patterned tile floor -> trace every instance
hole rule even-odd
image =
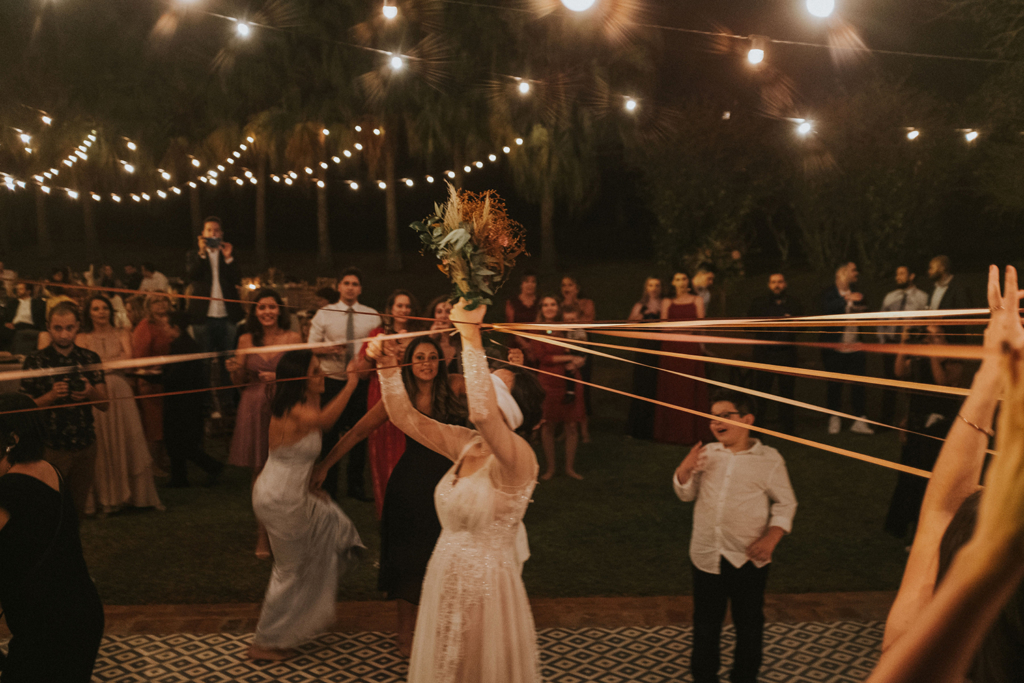
[[[243,657],[252,635],[220,634],[194,635],[183,634],[106,636],[94,674],[94,681],[116,683],[275,683],[350,682],[391,683],[405,680],[407,665],[394,648],[392,635],[378,632],[327,634],[303,649],[303,655],[284,663],[255,665]],[[585,628],[549,628],[538,630],[544,678],[549,683],[663,683],[691,680],[686,668],[691,639],[689,626],[661,626],[657,627]],[[882,635],[881,622],[840,621],[832,622],[773,623],[767,624],[761,680],[768,683],[844,683],[865,680],[876,662]],[[727,668],[731,662],[732,628],[725,627],[723,661]]]

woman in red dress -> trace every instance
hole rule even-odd
[[[521,274],[519,285],[519,291],[517,295],[508,299],[505,308],[505,318],[507,323],[533,323],[537,321],[539,313],[537,295],[537,276],[535,271],[528,269]],[[526,340],[512,336],[508,342],[510,347],[523,349],[527,363],[531,366],[536,367],[536,362],[531,353],[531,344]]]
[[[148,295],[145,300],[146,317],[136,326],[132,334],[132,347],[133,357],[139,358],[168,355],[172,339],[168,319],[171,306],[170,298],[165,294],[155,293]],[[150,394],[162,393],[163,389],[159,373],[148,378],[139,375],[136,394],[144,430],[151,454],[155,462],[163,464],[165,452],[163,446],[163,397],[144,398]]]
[[[712,439],[708,420],[684,412],[661,406],[655,408],[654,440],[658,442],[687,445],[702,441],[706,443]],[[709,409],[707,383],[660,371],[657,386],[657,400],[707,413]],[[691,293],[689,276],[683,272],[676,272],[672,280],[673,296],[662,301],[661,320],[694,320],[704,318],[705,314],[702,298]],[[698,377],[705,377],[704,363],[696,360],[662,356],[659,365],[662,370],[679,372]],[[700,344],[689,342],[664,341],[661,345],[663,351],[696,355],[703,355]]]
[[[538,379],[545,392],[541,437],[546,460],[546,468],[541,480],[549,480],[554,476],[556,459],[556,430],[559,424],[563,425],[565,437],[565,473],[575,479],[583,479],[574,469],[576,451],[579,439],[579,424],[585,416],[581,385],[574,385],[568,377],[579,378],[578,370],[583,361],[582,357],[572,355],[563,347],[536,340],[530,340],[530,351],[538,363]],[[562,323],[562,314],[558,299],[552,296],[544,296],[539,301],[538,323]],[[549,330],[544,333],[557,338],[564,338],[564,332]]]
[[[381,517],[388,480],[392,471],[406,449],[406,442],[404,433],[388,421],[372,432],[367,440],[370,466],[374,491],[374,502],[378,519]],[[388,299],[383,314],[383,325],[372,330],[368,336],[373,337],[382,334],[393,334],[411,331],[409,317],[416,315],[418,305],[414,296],[406,290],[395,290]],[[365,356],[369,341],[365,342],[359,354],[359,372],[371,374],[367,397],[367,413],[382,399],[377,373],[372,372],[375,367],[375,362]],[[399,340],[399,354],[403,354],[409,339]]]

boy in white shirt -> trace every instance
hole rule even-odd
[[[772,554],[781,537],[790,531],[797,504],[784,462],[779,452],[750,437],[750,429],[721,421],[727,420],[749,426],[754,423],[750,397],[732,391],[713,396],[711,412],[718,418],[709,425],[718,442],[695,445],[673,475],[673,487],[683,502],[696,501],[690,550],[693,572],[694,624],[691,669],[695,683],[717,682],[720,664],[719,643],[727,602],[731,602],[731,611],[736,632],[736,648],[730,679],[733,683],[755,683],[760,666],[764,616],[763,612],[764,592]]]

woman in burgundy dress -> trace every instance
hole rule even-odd
[[[505,318],[507,323],[536,323],[539,313],[537,295],[537,276],[535,271],[528,269],[523,271],[520,278],[518,294],[507,300],[505,310]],[[531,355],[531,344],[526,340],[513,336],[508,342],[511,347],[523,349],[528,365],[536,367],[536,362]]]
[[[583,361],[583,357],[571,355],[564,347],[530,339],[530,350],[542,373],[538,373],[538,379],[545,392],[541,437],[546,460],[546,468],[541,480],[549,480],[554,476],[556,459],[556,430],[559,424],[563,425],[565,438],[565,473],[575,479],[583,479],[574,468],[576,451],[579,440],[579,425],[585,417],[582,387],[568,378],[579,378],[578,370]],[[539,300],[540,313],[535,321],[539,323],[562,323],[562,311],[557,299],[546,295]],[[549,330],[544,333],[550,337],[564,338],[564,332]]]
[[[658,442],[687,445],[702,441],[706,443],[712,439],[708,420],[688,413],[657,405],[655,412],[654,440]],[[707,413],[709,409],[707,383],[660,371],[657,388],[657,400]],[[685,272],[676,272],[672,281],[672,296],[662,301],[661,319],[680,321],[702,319],[705,313],[702,299],[690,292],[690,280]],[[662,370],[679,372],[698,377],[705,377],[704,363],[696,360],[662,356],[659,365]],[[692,342],[663,341],[661,345],[663,351],[696,355],[703,355],[700,344]]]

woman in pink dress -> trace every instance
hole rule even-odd
[[[268,434],[271,416],[270,403],[277,366],[284,352],[237,354],[226,362],[234,384],[245,384],[238,404],[236,421],[231,443],[228,464],[252,469],[254,482],[266,463],[269,451]],[[299,334],[290,330],[290,317],[279,294],[271,289],[262,289],[257,294],[246,319],[246,333],[239,338],[237,350],[301,343]],[[258,525],[256,556],[261,559],[270,559],[270,546],[266,531],[262,525]]]
[[[388,480],[392,471],[406,449],[405,434],[389,420],[371,433],[367,441],[370,466],[374,491],[374,504],[378,519],[382,516],[384,499]],[[416,315],[418,305],[414,296],[406,290],[395,290],[386,303],[383,315],[384,324],[368,333],[370,337],[385,334],[401,333],[410,331],[409,317]],[[374,372],[369,383],[367,398],[367,409],[368,413],[382,398],[378,376]],[[360,352],[359,369],[361,373],[371,372],[376,366],[375,362],[366,356],[369,342],[365,342]],[[399,340],[399,354],[403,354],[409,339]]]
[[[654,440],[658,442],[687,445],[702,441],[706,443],[712,439],[708,421],[694,415],[658,405],[655,410]],[[704,412],[709,412],[707,383],[702,382],[666,372],[659,372],[656,400]],[[690,280],[685,272],[676,272],[672,281],[673,295],[662,301],[661,320],[694,320],[704,318],[705,313],[702,298],[690,293]],[[661,369],[688,374],[697,377],[705,377],[704,363],[696,360],[662,356],[659,364]],[[692,342],[665,341],[660,345],[663,351],[696,355],[704,355],[700,345]]]
[[[579,439],[579,425],[585,417],[585,412],[581,385],[571,382],[569,378],[579,378],[578,370],[583,361],[583,357],[572,355],[566,348],[536,340],[530,340],[530,352],[539,365],[538,381],[545,391],[543,410],[544,421],[541,426],[541,438],[547,466],[541,480],[549,480],[554,476],[556,468],[556,430],[561,423],[565,437],[565,472],[568,476],[578,480],[583,478],[575,470],[575,457]],[[557,298],[546,295],[539,300],[539,314],[536,322],[556,324],[562,322],[562,311]],[[555,338],[564,339],[564,332],[549,329],[545,335]]]

